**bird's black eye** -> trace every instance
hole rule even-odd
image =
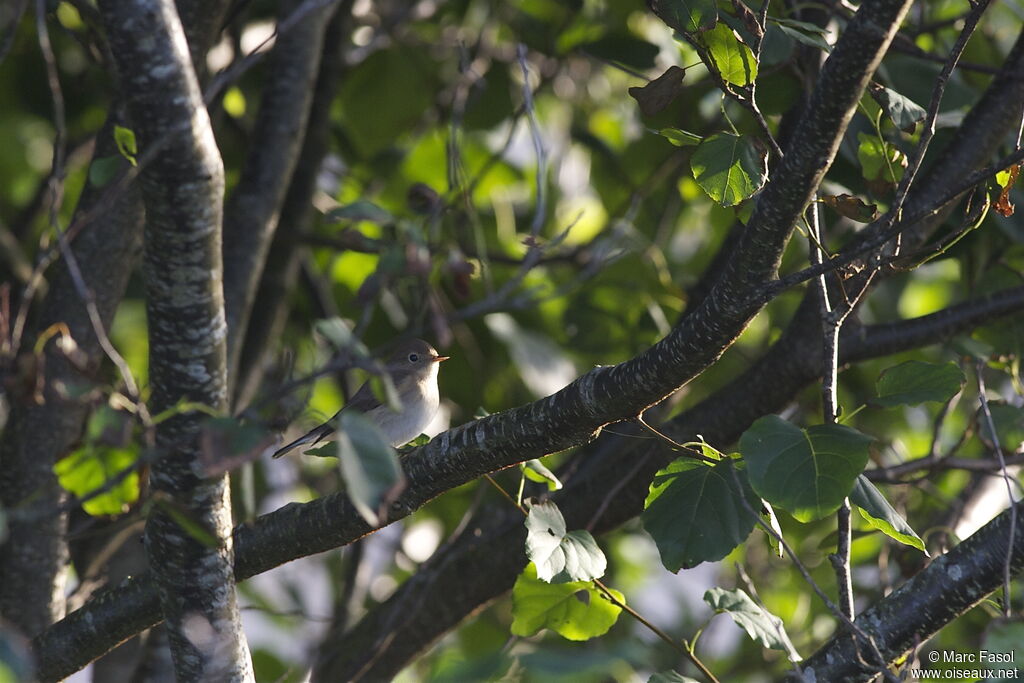
[[[409,354],[408,358],[410,362],[415,363],[419,360],[419,356],[415,353],[410,353],[412,354]]]

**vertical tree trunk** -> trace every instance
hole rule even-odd
[[[145,261],[153,413],[165,410],[183,401],[198,402],[220,411],[226,404],[226,329],[222,286],[221,231],[224,184],[223,168],[178,16],[172,1],[104,0],[99,5],[142,159],[148,160],[140,178],[146,210]],[[235,600],[228,477],[206,477],[203,470],[215,454],[204,453],[200,445],[203,414],[188,410],[158,424],[156,440],[159,458],[153,467],[151,477],[155,505],[147,525],[146,546],[166,619],[177,676],[181,680],[252,681],[252,667]]]

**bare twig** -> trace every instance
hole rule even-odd
[[[1010,511],[1009,536],[1007,551],[1004,564],[1003,597],[1003,611],[1006,618],[1011,617],[1011,597],[1010,592],[1012,573],[1012,552],[1017,523],[1017,507],[1014,499],[1010,476],[1007,470],[1007,464],[1004,458],[986,394],[986,389],[983,370],[985,365],[979,360],[975,367],[979,393],[979,401],[1000,467],[1001,475],[1006,486]]]
[[[530,131],[537,163],[536,178],[536,205],[533,220],[531,224],[531,236],[537,237],[543,227],[546,216],[546,200],[547,156],[536,115],[530,82],[526,48],[525,44],[518,44],[517,49],[517,57],[523,76],[523,91],[524,105],[530,126]]]

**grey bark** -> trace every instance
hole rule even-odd
[[[284,34],[278,36],[270,58],[268,82],[265,86],[249,153],[246,158],[239,183],[232,194],[225,211],[224,234],[224,291],[228,332],[228,362],[230,382],[233,384],[244,337],[260,278],[289,183],[296,165],[304,136],[322,51],[324,32],[336,7],[332,5],[310,11]],[[302,0],[289,0],[281,4],[279,18],[285,18],[302,4]]]
[[[153,412],[161,412],[183,401],[200,402],[218,411],[226,408],[226,332],[221,276],[221,229],[224,182],[223,168],[178,15],[171,1],[106,0],[99,5],[141,155],[154,154],[139,176],[146,212],[144,269],[146,282]],[[203,421],[201,412],[183,412],[157,425],[156,446],[162,457],[152,467],[151,482],[155,504],[146,527],[146,547],[167,625],[177,677],[181,680],[235,681],[252,680],[252,665],[239,617],[234,586],[228,476],[205,477],[204,469],[218,454],[202,452],[199,442]],[[182,525],[183,518],[202,531],[202,537]]]

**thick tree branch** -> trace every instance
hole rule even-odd
[[[939,629],[977,604],[1002,584],[1005,563],[1009,556],[1011,573],[1018,575],[1024,567],[1024,529],[1018,528],[1011,546],[1009,532],[1012,509],[1008,509],[949,552],[935,559],[924,569],[892,593],[865,610],[858,616],[857,623],[869,633],[887,660],[891,662],[916,647],[936,633]],[[854,641],[843,634],[831,640],[809,659],[802,663],[802,671],[820,681],[870,681],[878,671],[863,667]],[[1024,513],[1024,503],[1016,503],[1017,514]]]
[[[146,209],[145,264],[153,410],[166,410],[184,400],[203,403],[215,409],[226,409],[226,330],[221,278],[220,236],[224,182],[223,167],[176,10],[171,0],[155,3],[142,0],[104,0],[99,6],[140,152],[160,148],[139,177]],[[228,476],[203,479],[199,438],[203,417],[196,412],[175,416],[157,425],[157,447],[166,454],[152,467],[151,482],[156,504],[146,526],[146,547],[167,624],[177,677],[182,680],[252,680],[252,666],[235,599]],[[212,540],[206,540],[182,525],[183,516]]]
[[[343,53],[353,0],[343,0],[327,27],[323,42],[323,50],[301,151],[283,202],[279,227],[275,231],[255,298],[261,305],[252,307],[250,320],[246,329],[236,373],[233,404],[235,412],[246,407],[255,394],[263,376],[263,360],[272,352],[285,326],[289,311],[288,302],[299,272],[300,261],[295,236],[306,233],[312,221],[314,211],[312,201],[318,175],[330,144],[330,110],[344,73]]]
[[[304,136],[322,51],[324,32],[336,7],[332,4],[309,12],[277,38],[269,62],[269,78],[264,90],[251,145],[238,186],[234,190],[225,210],[224,233],[224,291],[229,338],[228,343],[229,378],[232,384],[257,288],[288,186],[297,162]],[[281,5],[280,16],[284,19],[302,5],[303,0],[291,0]]]
[[[510,589],[527,560],[524,552],[526,531],[520,512],[503,503],[482,509],[456,540],[438,549],[430,560],[386,602],[370,611],[333,649],[334,657],[317,663],[318,680],[385,679],[394,675],[431,644],[471,614]],[[677,440],[694,440],[698,433],[715,445],[731,444],[759,416],[782,409],[801,390],[819,379],[822,362],[817,301],[809,295],[782,337],[760,361],[716,393],[663,427]],[[555,498],[570,528],[585,528],[594,520],[593,532],[609,531],[640,513],[653,473],[677,455],[658,441],[653,447],[628,435],[601,438],[578,455],[585,465]],[[1024,310],[1024,286],[988,298],[974,300],[935,314],[888,325],[866,327],[854,335],[847,329],[841,338],[840,363],[879,357],[935,343],[973,328],[993,318]],[[610,481],[625,482],[608,506]],[[897,329],[908,330],[900,345]]]

